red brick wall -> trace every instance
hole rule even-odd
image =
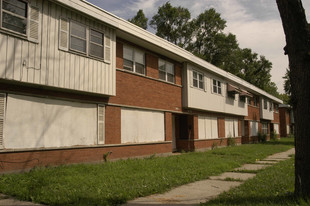
[[[169,112],[165,112],[165,141],[172,141],[172,113]]]
[[[120,144],[121,142],[121,109],[120,107],[106,106],[105,109],[105,144]]]
[[[145,78],[135,74],[121,71],[116,71],[116,97],[110,97],[110,103],[113,103],[126,105],[142,107],[160,109],[176,111],[182,111],[182,98],[181,94],[182,92],[182,88],[177,86],[154,80]]]
[[[278,113],[274,112],[274,120],[272,120],[272,123],[277,123],[277,125],[280,121],[280,116],[278,111]]]
[[[36,166],[56,165],[77,163],[86,162],[103,162],[103,155],[108,152],[112,152],[108,159],[113,159],[133,157],[137,156],[150,155],[156,153],[170,153],[172,147],[171,143],[164,143],[162,144],[155,144],[123,146],[104,147],[88,148],[55,150],[39,151],[20,152],[8,153],[0,153],[0,160],[6,160],[1,165],[0,169],[0,173],[8,172],[13,171],[25,171]]]
[[[279,107],[280,121],[280,137],[286,137],[288,135],[287,132],[287,126],[289,123],[289,118],[287,114],[287,108],[281,107],[280,109]]]
[[[218,134],[219,138],[224,138],[225,136],[225,118],[223,117],[218,117]]]
[[[260,114],[259,107],[251,106],[253,105],[248,105],[248,116],[245,117],[246,120],[260,120]]]
[[[175,63],[175,83],[178,85],[182,85],[182,65],[177,63],[176,65]]]
[[[158,79],[159,77],[158,62],[158,58],[153,56],[149,54],[146,54],[146,75],[153,78]]]

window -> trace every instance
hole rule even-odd
[[[250,96],[248,99],[248,105],[252,105],[252,100]]]
[[[229,92],[227,93],[229,98],[231,98],[235,100],[235,93],[231,92]]]
[[[274,105],[275,111],[277,114],[279,110],[278,104],[276,104]]]
[[[104,52],[104,37],[103,33],[101,33],[91,29],[90,31],[90,35],[89,46],[90,44],[89,53],[90,55],[95,56],[101,58],[103,58]]]
[[[271,102],[269,102],[270,108],[269,107],[270,111],[273,111],[273,103]]]
[[[83,25],[75,22],[73,21],[71,21],[70,28],[70,49],[72,50],[81,52],[86,53],[87,46],[86,33],[86,26]]]
[[[159,79],[173,83],[174,83],[174,65],[172,63],[165,61],[161,59],[160,58],[158,64],[159,68]]]
[[[193,86],[197,88],[204,89],[204,75],[198,72],[194,71],[193,72]]]
[[[125,45],[124,44],[123,53],[123,65],[124,69],[135,72],[141,74],[145,74],[145,61],[144,52],[141,51],[132,47]]]
[[[257,108],[258,104],[258,100],[257,97],[253,97],[253,102],[255,107],[256,106]]]
[[[264,99],[264,109],[267,109],[267,101],[268,100]]]
[[[258,122],[254,121],[252,121],[250,122],[251,136],[257,136],[258,132]]]
[[[27,12],[28,14],[27,7],[27,3],[21,0],[3,0],[2,3],[1,13],[2,17],[1,24],[2,28],[3,28],[26,35],[27,21]]]
[[[221,90],[222,92],[221,86],[221,82],[213,79],[213,93],[222,94],[222,93]]]
[[[111,63],[111,40],[110,36],[106,35],[101,31],[96,30],[78,22],[72,20],[68,20],[67,18],[60,17],[59,20],[59,49],[65,51],[75,51],[90,57],[94,57],[102,59],[107,63]]]
[[[268,123],[262,123],[262,133],[264,134],[268,134]]]
[[[225,137],[238,137],[239,135],[238,119],[225,118]]]
[[[241,102],[245,102],[246,101],[246,97],[244,96],[240,96],[239,94],[239,101]]]

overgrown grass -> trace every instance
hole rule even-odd
[[[27,173],[19,174],[9,174],[0,176],[0,192],[9,195],[13,196],[21,200],[25,200],[52,205],[114,205],[124,203],[128,200],[156,193],[161,193],[180,185],[199,180],[228,171],[247,163],[253,163],[257,159],[262,159],[271,154],[287,150],[293,146],[293,140],[284,139],[274,143],[246,145],[216,149],[204,152],[185,153],[179,156],[161,157],[152,157],[145,159],[131,159],[92,165],[86,164],[63,166],[51,168],[37,168]]]
[[[284,206],[309,205],[310,202],[306,203],[305,201],[299,201],[294,198],[294,158],[280,163],[259,172],[256,177],[247,181],[240,186],[220,195],[219,197],[206,203],[201,205],[210,206],[238,206],[242,205],[247,206]]]

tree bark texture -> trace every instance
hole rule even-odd
[[[286,38],[286,42],[285,53],[288,54],[289,61],[292,95],[292,100],[295,122],[295,148],[296,152],[295,159],[295,194],[304,198],[310,199],[310,38],[309,25],[307,22],[304,9],[303,9],[301,0],[276,0],[280,14]]]

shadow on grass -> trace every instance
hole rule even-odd
[[[212,200],[202,205],[227,205],[225,204],[232,205],[282,205],[299,205],[300,203],[295,197],[293,193],[289,193],[285,195],[274,196],[270,195],[271,196],[257,196],[239,197],[235,197],[231,198],[229,197]]]

